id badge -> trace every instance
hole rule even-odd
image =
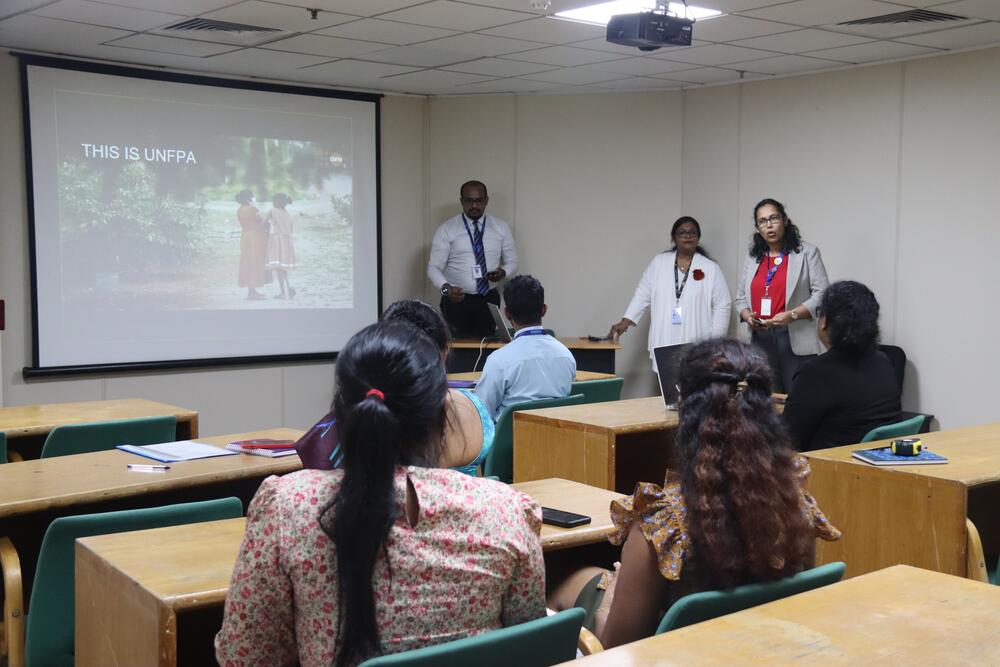
[[[672,314],[672,325],[681,325],[683,322],[682,307],[678,306],[673,309]]]
[[[483,277],[482,268],[477,264],[473,266],[472,273],[474,280],[478,280]]]
[[[772,313],[772,302],[770,298],[766,297],[761,299],[761,317],[771,317]]]

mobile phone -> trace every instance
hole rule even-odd
[[[608,339],[596,336],[589,335],[586,337],[588,341],[593,342],[601,342],[606,340]]]
[[[591,523],[591,517],[584,515],[574,513],[545,507],[542,507],[542,519],[543,523],[559,527],[570,528],[586,525]]]

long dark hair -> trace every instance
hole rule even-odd
[[[754,347],[729,339],[716,339],[693,345],[679,364],[680,400],[679,411],[680,422],[675,440],[681,489],[687,507],[686,526],[693,548],[691,556],[696,574],[706,588],[727,588],[745,583],[776,580],[812,566],[815,532],[803,511],[793,451],[783,425],[772,405],[770,370],[765,356]]]
[[[672,252],[677,250],[675,239],[677,231],[682,224],[689,223],[693,224],[697,231],[700,240],[702,234],[700,225],[697,220],[690,216],[682,216],[673,223],[670,234],[673,245],[667,252]],[[696,248],[695,252],[700,253],[708,259],[712,258],[705,249],[699,244]]]
[[[878,319],[880,308],[875,296],[869,288],[857,281],[839,281],[830,285],[823,293],[819,311],[826,319],[827,331],[833,348],[854,357],[861,357],[877,348],[879,337]]]
[[[772,198],[765,198],[755,205],[753,213],[753,221],[755,230],[752,236],[750,250],[750,254],[758,263],[767,254],[769,247],[757,228],[757,213],[762,206],[770,205],[776,208],[778,212],[787,223],[783,239],[784,245],[783,250],[788,254],[801,252],[802,248],[802,241],[800,232],[798,228],[787,215],[783,204]]]
[[[441,453],[447,383],[440,352],[428,337],[410,324],[389,322],[372,325],[355,334],[338,355],[336,370],[337,389],[333,406],[341,444],[343,477],[338,494],[320,513],[320,526],[336,546],[338,571],[339,647],[337,666],[353,665],[381,652],[374,602],[372,578],[376,561],[401,506],[393,484],[396,465],[435,466]],[[384,394],[384,399],[369,392],[374,388]]]
[[[384,322],[395,321],[401,321],[409,323],[418,328],[435,342],[443,353],[448,350],[451,340],[450,329],[440,313],[430,305],[423,301],[416,299],[404,299],[392,303],[383,313],[380,320]]]

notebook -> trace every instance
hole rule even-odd
[[[168,463],[223,456],[235,455],[235,453],[210,444],[191,440],[140,446],[130,445],[117,445],[118,449],[162,462]]]
[[[856,450],[851,453],[853,457],[870,464],[880,466],[919,465],[944,464],[948,462],[948,458],[925,449],[915,456],[901,456],[893,454],[888,446],[872,449]]]
[[[449,388],[462,389],[475,389],[477,382],[473,380],[448,380],[447,384]]]
[[[294,444],[290,444],[287,448],[280,449],[260,448],[245,448],[237,443],[230,443],[226,445],[226,449],[233,452],[258,456],[262,456],[270,458],[277,458],[297,454]]]

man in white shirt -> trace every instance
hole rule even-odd
[[[495,326],[487,304],[491,302],[499,306],[501,297],[493,285],[517,270],[517,255],[512,233],[506,222],[484,213],[489,200],[486,186],[480,181],[468,181],[460,187],[461,214],[443,223],[437,230],[433,239],[427,272],[431,281],[441,292],[441,310],[456,338],[483,338],[494,334]]]
[[[545,333],[540,322],[547,310],[544,300],[544,290],[539,281],[530,276],[517,276],[504,287],[505,313],[516,329],[514,340],[488,356],[475,391],[495,420],[506,406],[533,400],[559,398],[569,395],[576,372],[576,362],[571,352],[559,341]]]

